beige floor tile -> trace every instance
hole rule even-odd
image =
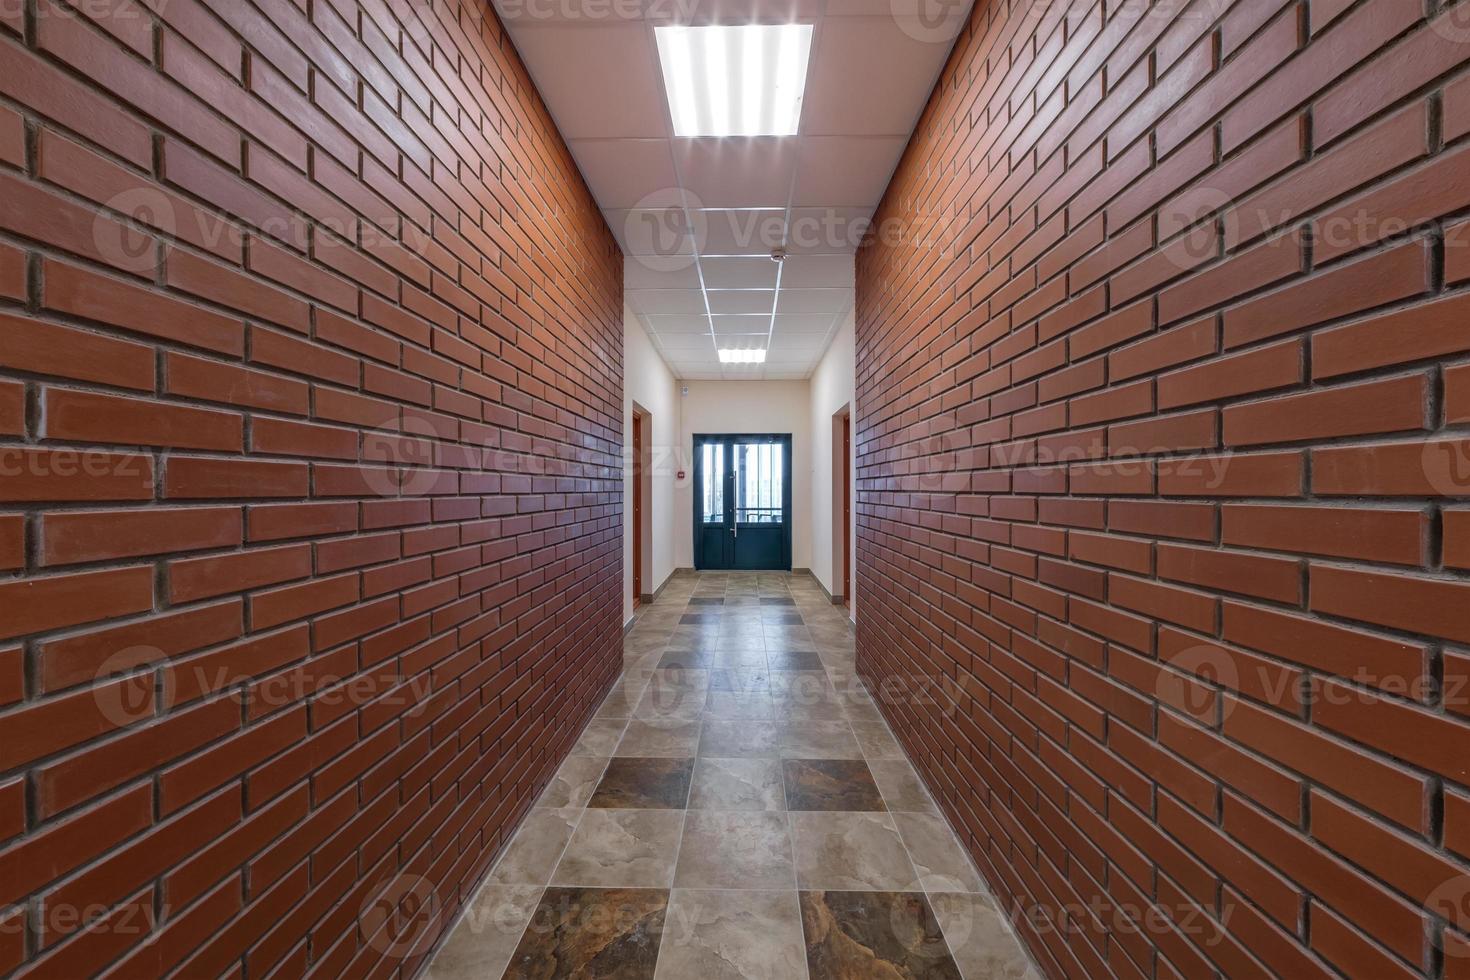
[[[676,888],[776,889],[793,887],[794,879],[790,837],[786,815],[779,812],[738,812],[690,810],[686,821],[675,879]]]
[[[703,757],[736,758],[761,758],[774,759],[780,756],[780,727],[772,722],[711,719],[705,721],[697,753]]]
[[[983,884],[949,825],[938,813],[903,812],[893,815],[919,876],[923,888],[932,892],[948,892],[953,891],[976,892],[983,890]]]
[[[552,884],[571,886],[647,888],[664,888],[670,886],[685,813],[673,810],[633,810],[589,809],[584,814],[553,876]]]
[[[579,807],[584,806],[594,790],[607,764],[607,758],[589,756],[569,756],[563,763],[537,802],[537,807],[550,808]]]
[[[544,885],[549,881],[582,812],[581,808],[570,807],[561,809],[535,808],[527,815],[487,880],[500,885],[525,884]]]
[[[806,980],[807,974],[797,896],[795,891],[707,891],[675,888],[670,898],[655,980]]]
[[[917,877],[891,815],[887,813],[852,813],[811,811],[790,813],[799,885],[803,889],[870,890],[913,890],[917,888]]]
[[[1042,980],[1040,976],[989,896],[977,894],[929,894],[929,899],[953,955],[965,980]]]
[[[850,725],[844,721],[815,720],[811,721],[794,721],[781,725],[779,731],[779,751],[782,758],[830,759],[858,759],[863,757]]]
[[[694,756],[700,741],[701,723],[696,720],[670,719],[656,719],[635,719],[630,721],[614,753],[617,756],[630,756],[676,758]]]
[[[937,812],[936,806],[910,763],[902,759],[875,760],[869,760],[868,765],[890,811]]]
[[[885,723],[879,721],[875,722],[853,721],[851,727],[862,749],[864,757],[871,761],[875,759],[907,759],[903,751]]]
[[[584,730],[581,736],[571,749],[571,755],[607,757],[612,755],[627,725],[627,719],[598,719],[594,718]]]
[[[774,759],[750,758],[700,758],[697,762],[689,803],[690,809],[705,809],[735,811],[780,811],[785,809],[780,763]]]
[[[481,888],[424,974],[426,980],[483,980],[502,976],[544,891],[540,885],[490,885]]]
[[[708,693],[705,708],[706,717],[713,719],[770,721],[775,717],[775,709],[771,695],[763,691],[750,692],[713,690]]]

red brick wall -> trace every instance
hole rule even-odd
[[[622,324],[620,255],[504,32],[478,0],[90,0],[76,10],[35,0],[0,4],[0,892],[0,976],[26,963],[50,975],[220,975],[413,973],[549,775],[620,665]]]
[[[885,710],[1050,977],[1470,976],[1470,509],[1470,139],[1470,8],[1415,0],[1010,4],[980,1],[929,103],[858,261],[859,571],[868,605],[859,630],[859,667],[892,694]]]

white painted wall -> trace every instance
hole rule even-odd
[[[651,500],[644,516],[652,531],[651,576],[646,575],[642,586],[645,592],[652,593],[662,586],[675,568],[674,523],[675,487],[675,469],[670,460],[679,441],[679,409],[678,382],[633,314],[625,308],[624,387],[624,433],[626,478],[624,496],[624,622],[632,617],[633,547],[632,486],[632,415],[634,402],[652,414],[651,430],[644,433],[645,442],[652,451],[654,463]]]
[[[806,381],[790,382],[762,381],[688,381],[689,395],[683,398],[683,421],[680,458],[686,477],[675,489],[675,558],[679,567],[693,567],[693,530],[692,450],[694,434],[792,434],[792,461],[793,527],[792,560],[793,568],[810,568],[812,557],[811,487],[813,466],[810,384]]]
[[[834,572],[833,561],[834,509],[840,508],[841,485],[834,486],[832,416],[854,401],[855,369],[855,333],[853,315],[849,313],[814,372],[810,382],[811,456],[813,463],[811,490],[811,570],[830,594],[841,589],[841,575]],[[850,553],[847,558],[850,567],[854,594],[850,609],[855,617],[860,589],[857,582],[855,557]],[[854,500],[851,539],[856,544],[856,505]],[[857,415],[853,412],[853,433],[855,439]],[[855,471],[852,484],[856,493]]]

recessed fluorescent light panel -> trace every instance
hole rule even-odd
[[[680,137],[783,136],[797,134],[813,31],[811,24],[672,27],[654,28],[676,135]]]
[[[725,363],[743,364],[756,363],[763,363],[766,358],[766,349],[745,350],[721,349],[718,351],[720,362]]]

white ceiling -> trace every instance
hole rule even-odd
[[[809,377],[834,332],[853,306],[853,255],[969,9],[969,3],[950,0],[496,0],[503,20],[625,253],[625,299],[677,376],[684,379],[801,379]],[[656,24],[813,23],[814,33],[799,134],[791,137],[674,138],[654,34]],[[718,347],[768,348],[764,365],[721,365],[716,354]],[[780,265],[769,258],[776,247],[785,247],[789,257]],[[921,6],[933,6],[940,19],[921,17]]]

